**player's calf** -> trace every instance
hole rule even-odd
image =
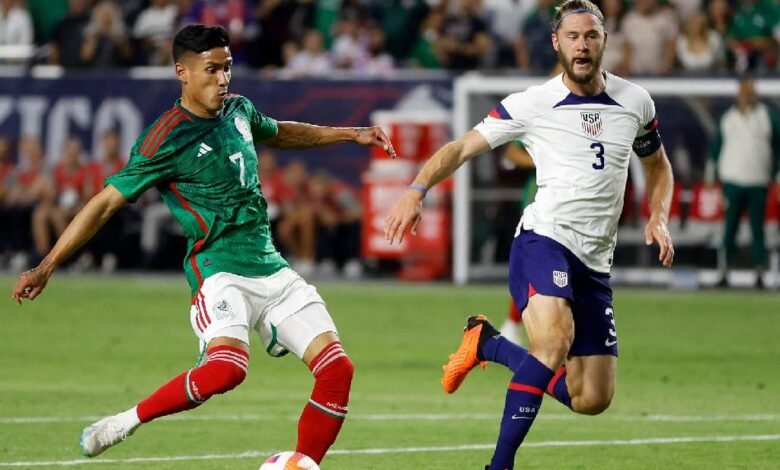
[[[338,340],[327,345],[310,363],[309,366],[315,378],[315,385],[309,401],[302,413],[298,427],[298,440],[296,451],[300,452],[320,463],[328,449],[334,442],[342,426],[348,410],[349,393],[354,372],[354,366]]]
[[[206,361],[198,367],[181,374],[164,385],[147,398],[128,411],[101,420],[84,429],[80,439],[80,444],[84,455],[91,457],[98,455],[110,447],[125,440],[129,436],[142,424],[163,416],[195,408],[214,395],[224,393],[238,386],[246,377],[248,361],[248,353],[242,349],[221,345],[209,349]]]
[[[163,386],[138,405],[138,415],[142,423],[148,422],[159,417],[194,408],[200,405],[214,395],[224,393],[236,387],[245,379],[248,365],[248,352],[238,348],[222,345],[209,349],[206,361],[198,367],[178,376]]]

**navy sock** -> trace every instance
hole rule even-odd
[[[514,468],[514,460],[517,450],[527,434],[540,408],[545,389],[555,373],[528,353],[512,379],[508,388],[503,416],[496,448],[490,465],[489,470],[505,470]]]
[[[547,393],[572,410],[571,399],[566,383],[566,367],[562,366],[556,373],[550,382],[547,387]]]
[[[479,355],[482,359],[498,363],[507,367],[513,372],[517,372],[523,360],[528,355],[528,351],[522,347],[508,340],[502,336],[498,335],[486,339],[483,344]]]

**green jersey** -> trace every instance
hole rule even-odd
[[[258,178],[258,159],[254,143],[276,136],[278,130],[276,121],[258,112],[249,100],[241,96],[232,95],[225,100],[221,116],[214,118],[200,118],[181,107],[180,100],[142,133],[132,150],[129,161],[123,169],[106,180],[106,185],[112,185],[132,203],[147,189],[155,186],[174,216],[181,225],[188,240],[188,249],[184,264],[185,273],[194,295],[204,280],[213,274],[225,272],[246,276],[268,276],[288,265],[272,243],[266,205]]]

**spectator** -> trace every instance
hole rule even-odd
[[[515,45],[516,60],[519,68],[530,73],[547,74],[554,69],[558,61],[556,53],[550,45],[551,21],[555,12],[555,4],[553,0],[539,0],[537,7],[525,21],[522,28],[522,33],[517,39]]]
[[[284,178],[284,172],[277,167],[277,162],[275,154],[269,150],[265,150],[258,155],[258,176],[260,183],[260,187],[267,204],[267,212],[272,231],[275,239],[277,238],[276,233],[277,227],[281,213],[282,202],[281,197],[283,192]]]
[[[67,141],[62,155],[55,165],[53,173],[53,190],[45,200],[38,204],[32,215],[32,229],[37,255],[42,258],[53,246],[52,233],[58,237],[63,233],[67,225],[81,208],[85,201],[84,196],[85,174],[82,159],[82,143],[77,137],[70,137]]]
[[[11,232],[8,228],[13,226],[10,212],[7,206],[7,200],[10,189],[10,182],[15,166],[12,160],[11,151],[11,144],[8,138],[0,136],[0,227],[5,227],[0,232],[0,266],[5,260],[5,256],[11,252],[13,238]]]
[[[39,205],[49,203],[51,199],[51,185],[45,173],[45,160],[39,140],[32,136],[25,136],[20,140],[18,165],[9,179],[9,189],[6,198],[6,212],[11,230],[11,250],[15,252],[11,262],[11,270],[22,270],[28,265],[29,257],[34,247],[29,244],[33,240],[32,223],[32,214]]]
[[[728,0],[710,0],[707,9],[707,13],[708,21],[712,29],[716,31],[721,36],[721,40],[725,39],[730,23],[731,25],[732,12],[730,4]]]
[[[104,186],[104,179],[119,171],[125,165],[125,158],[122,154],[120,148],[120,137],[116,130],[109,130],[102,136],[100,153],[86,168],[86,175],[84,189],[85,193],[84,198],[91,198],[102,190]]]
[[[631,60],[631,47],[628,41],[627,36],[622,27],[622,22],[626,12],[623,0],[603,0],[602,5],[602,9],[604,16],[604,25],[605,31],[608,35],[609,47],[605,48],[602,60],[602,67],[606,70],[621,76],[630,74]]]
[[[775,66],[777,58],[775,44],[773,40],[774,14],[768,4],[758,0],[743,0],[738,3],[734,16],[726,32],[726,42],[730,51],[735,57],[735,71],[741,73],[758,68],[770,68]]]
[[[670,5],[676,12],[681,24],[685,24],[693,14],[702,12],[702,0],[669,0],[668,2]]]
[[[362,272],[362,267],[359,261],[360,233],[360,224],[362,216],[362,209],[359,198],[353,190],[326,172],[320,171],[309,182],[308,188],[316,224],[316,249],[318,265],[318,270],[321,275],[331,275],[335,273],[336,268],[343,268],[345,276],[353,279],[359,277]]]
[[[331,53],[335,67],[343,69],[352,69],[358,64],[366,58],[367,54],[368,30],[360,24],[356,17],[348,16],[343,18],[336,24],[336,32],[331,50]]]
[[[661,6],[657,0],[636,0],[633,10],[628,12],[624,18],[622,26],[622,31],[631,31],[626,36],[632,51],[631,74],[636,75],[668,75],[673,71],[675,59],[675,44],[678,33],[677,18],[672,10]]]
[[[488,33],[486,24],[482,17],[481,0],[461,0],[455,14],[447,16],[444,22],[442,35],[438,39],[434,46],[438,56],[446,68],[459,71],[470,70],[478,68],[483,58],[490,50],[492,46],[492,42]]]
[[[141,12],[135,22],[132,35],[138,42],[145,58],[144,62],[153,65],[163,65],[171,63],[171,46],[178,15],[178,6],[170,0],[151,0],[149,6]]]
[[[32,20],[28,11],[20,4],[19,0],[0,0],[0,45],[8,46],[11,45],[33,45],[34,33]]]
[[[305,0],[260,0],[254,10],[254,15],[259,23],[259,33],[248,45],[246,53],[249,64],[254,67],[261,68],[271,67],[275,69],[280,68],[286,63],[282,52],[284,45],[294,37],[299,37],[303,35],[310,7]]]
[[[684,24],[683,33],[677,39],[676,45],[677,59],[683,70],[688,71],[702,72],[711,71],[722,68],[724,61],[723,48],[720,36],[717,32],[709,28],[706,15],[700,11],[691,15]]]
[[[751,251],[752,265],[756,272],[755,288],[763,288],[762,274],[766,260],[766,251],[764,241],[764,219],[768,188],[772,181],[773,167],[778,174],[776,179],[780,181],[777,161],[780,156],[780,120],[767,106],[759,102],[752,80],[744,79],[740,81],[735,105],[722,116],[718,130],[711,144],[710,156],[717,164],[717,176],[721,183],[726,207],[723,247],[725,255],[719,286],[728,286],[728,271],[734,261],[736,250],[736,236],[742,212],[747,211],[749,217],[752,239]]]
[[[140,246],[142,255],[141,266],[144,269],[155,269],[160,267],[160,264],[164,237],[176,236],[183,237],[183,231],[166,204],[160,200],[159,195],[155,190],[156,198],[150,198],[146,204],[144,204],[141,210],[141,225]]]
[[[282,186],[280,190],[279,199],[282,203],[278,231],[283,253],[289,253],[294,270],[304,276],[311,275],[315,267],[316,240],[314,211],[309,197],[307,185],[309,177],[308,170],[301,161],[295,160],[288,164],[284,171]]]
[[[199,23],[211,26],[220,25],[228,31],[231,41],[231,50],[233,54],[234,61],[238,62],[244,58],[245,48],[246,43],[255,37],[257,33],[254,22],[255,18],[247,0],[183,0],[180,4],[180,10],[182,17],[182,26],[194,23]]]
[[[89,13],[89,0],[69,0],[69,8],[67,16],[60,21],[55,28],[51,45],[51,53],[49,57],[49,62],[53,64],[58,64],[66,68],[83,67],[83,62],[81,56],[85,30],[90,20]]]
[[[535,9],[536,5],[536,0],[484,0],[484,6],[485,16],[494,45],[495,64],[499,67],[508,67],[513,68],[517,66],[515,48],[515,43],[521,31],[521,26]]]
[[[441,62],[437,56],[435,49],[435,45],[440,35],[445,16],[440,9],[435,9],[430,12],[421,25],[421,30],[408,58],[407,66],[416,68],[437,69],[442,67]]]
[[[4,200],[8,192],[8,179],[12,174],[15,167],[11,154],[11,144],[8,138],[0,136],[0,203]]]
[[[386,77],[391,76],[394,72],[394,64],[392,56],[385,51],[385,36],[383,31],[374,25],[373,25],[366,30],[366,49],[363,55],[356,61],[352,63],[351,70],[363,76],[371,77],[382,76]]]
[[[129,244],[124,242],[128,236],[127,228],[131,219],[136,216],[134,207],[128,205],[119,210],[89,242],[85,248],[85,255],[77,262],[80,269],[89,269],[99,258],[101,269],[105,272],[110,272],[117,268],[121,255],[128,259],[132,254],[125,249]],[[126,159],[120,149],[120,136],[115,130],[109,130],[102,137],[99,155],[85,168],[84,200],[88,200],[103,189],[105,179],[117,172],[123,167]]]
[[[317,29],[313,29],[306,32],[303,39],[302,49],[293,55],[290,61],[285,67],[283,71],[283,76],[289,78],[295,78],[309,76],[324,76],[333,70],[333,66],[331,58],[329,54],[324,48],[321,34]]]
[[[51,42],[55,29],[60,21],[68,14],[69,0],[26,0],[27,7],[33,22],[33,29],[35,33],[35,44],[45,44]]]
[[[84,41],[81,48],[81,61],[85,65],[97,68],[111,68],[129,64],[132,54],[132,50],[123,20],[120,11],[114,2],[110,0],[103,0],[93,9],[90,21],[84,32]]]
[[[371,3],[372,13],[378,23],[381,30],[385,33],[388,50],[395,60],[400,62],[406,60],[416,43],[420,33],[421,24],[429,13],[428,3],[424,0],[388,0],[384,1]]]

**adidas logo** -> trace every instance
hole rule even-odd
[[[201,157],[207,153],[213,150],[211,147],[204,143],[201,143],[199,149],[197,156],[197,157]]]

